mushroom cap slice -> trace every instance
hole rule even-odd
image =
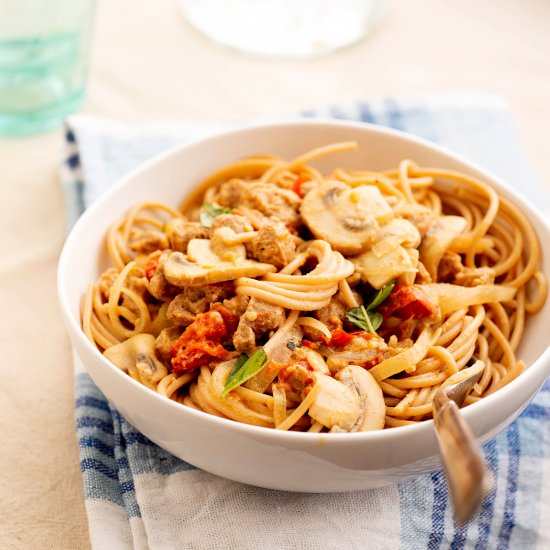
[[[188,261],[204,267],[208,267],[220,264],[223,261],[213,250],[209,239],[191,239],[188,244],[186,257]]]
[[[408,220],[401,218],[395,218],[382,227],[380,233],[378,242],[373,245],[371,249],[374,254],[379,257],[401,245],[407,248],[417,248],[421,241],[420,231]]]
[[[246,250],[244,244],[229,245],[225,245],[218,235],[218,230],[212,239],[192,239],[189,243],[187,249],[187,259],[204,267],[219,265],[223,263],[239,264],[246,260]]]
[[[309,416],[330,429],[336,428],[336,431],[347,431],[351,430],[358,420],[362,413],[361,403],[357,391],[338,381],[326,375],[319,373],[315,373],[316,383],[321,385],[321,390],[309,410]]]
[[[339,371],[335,376],[336,379],[356,391],[360,399],[362,411],[358,419],[349,431],[351,432],[376,430],[384,428],[385,424],[386,408],[381,387],[372,375],[365,369],[356,365],[351,365]]]
[[[372,250],[350,259],[355,266],[355,269],[361,276],[362,281],[367,282],[377,290],[392,280],[404,274],[411,273],[417,273],[416,264],[408,251],[399,244],[397,247],[378,258]]]
[[[304,222],[316,237],[328,241],[332,248],[346,254],[358,254],[366,250],[379,239],[380,224],[386,223],[394,217],[393,211],[376,186],[363,186],[352,188],[342,181],[331,180],[321,183],[307,193],[302,202],[301,213]]]
[[[246,249],[245,245],[241,243],[237,244],[226,244],[225,240],[237,237],[237,234],[229,227],[221,227],[213,232],[210,241],[210,247],[215,254],[223,261],[226,261],[232,263],[239,263],[243,260],[246,260]]]
[[[104,351],[104,356],[119,368],[133,377],[139,380],[148,387],[155,388],[158,383],[167,373],[167,369],[157,357],[155,350],[155,337],[150,334],[138,334],[128,339],[121,343],[110,347]]]
[[[277,271],[273,265],[246,260],[243,260],[236,264],[221,261],[218,257],[218,264],[204,266],[187,260],[185,255],[179,252],[172,252],[165,261],[164,268],[164,274],[166,278],[172,285],[180,287],[187,286],[194,286],[206,284],[210,284],[233,280],[242,277],[256,277]]]

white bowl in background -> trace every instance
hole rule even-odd
[[[124,178],[85,212],[69,235],[60,258],[58,273],[58,290],[62,312],[75,352],[97,385],[128,421],[155,443],[187,462],[214,474],[256,486],[293,491],[318,492],[346,491],[377,487],[432,471],[441,465],[432,421],[424,421],[415,425],[373,432],[345,434],[316,434],[278,431],[234,422],[201,412],[169,400],[140,384],[111,364],[86,338],[80,327],[79,305],[87,284],[95,280],[109,264],[104,244],[106,229],[136,203],[147,200],[162,201],[175,206],[203,179],[217,169],[242,157],[260,153],[273,153],[289,159],[315,147],[335,142],[355,140],[360,145],[356,152],[333,155],[313,163],[324,172],[336,167],[382,169],[396,167],[402,159],[409,158],[421,165],[455,169],[484,180],[517,205],[533,223],[543,248],[543,271],[548,274],[550,257],[550,228],[536,211],[518,194],[497,178],[462,158],[426,141],[401,132],[361,123],[320,120],[294,120],[245,127],[177,147],[151,160]],[[522,375],[494,394],[464,409],[462,413],[480,444],[490,440],[513,421],[532,399],[550,372],[550,357],[547,328],[550,324],[550,300],[538,314],[529,318],[518,354],[529,367]]]

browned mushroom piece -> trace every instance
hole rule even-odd
[[[401,218],[395,218],[383,226],[380,231],[379,240],[373,245],[371,249],[375,255],[382,255],[393,249],[400,245],[406,248],[417,248],[421,241],[421,237],[417,228],[410,222]]]
[[[408,251],[412,249],[406,249],[399,244],[397,247],[378,257],[372,250],[350,259],[355,266],[356,272],[360,274],[363,282],[367,282],[373,287],[378,289],[398,277],[405,274],[416,274],[417,271],[415,259]]]
[[[380,386],[373,376],[365,368],[355,365],[351,365],[338,372],[335,376],[336,379],[356,391],[360,399],[362,412],[354,425],[349,431],[351,432],[383,429],[385,425],[386,408],[382,390]]]
[[[304,197],[301,208],[301,214],[304,221],[312,233],[318,238],[328,241],[332,248],[346,254],[358,254],[368,249],[378,240],[380,232],[380,225],[389,222],[394,216],[393,211],[377,187],[373,186],[362,186],[353,188],[342,182],[334,180],[330,180],[322,183],[313,189]]]
[[[244,244],[226,244],[226,241],[238,236],[230,227],[222,227],[213,232],[213,233],[209,243],[210,249],[217,257],[223,261],[233,263],[239,263],[243,260],[246,260],[246,248]],[[207,243],[202,242],[201,245],[203,249],[207,248]]]
[[[139,334],[130,338],[119,344],[112,346],[105,350],[104,355],[108,359],[119,368],[148,387],[155,389],[159,381],[167,375],[167,368],[157,357],[155,350],[155,339],[153,335],[149,334]]]
[[[188,285],[197,285],[210,284],[233,280],[242,277],[257,277],[277,270],[270,264],[256,262],[251,260],[243,259],[242,253],[238,253],[238,246],[244,249],[244,245],[235,245],[223,248],[224,257],[229,258],[233,261],[226,261],[216,254],[209,239],[192,239],[188,245],[188,257],[179,252],[172,252],[168,257],[164,265],[164,273],[167,280],[174,286],[181,287]],[[218,252],[222,253],[223,242],[219,242]]]
[[[382,390],[372,375],[361,366],[351,365],[341,370],[332,378],[316,371],[315,375],[316,383],[321,385],[321,390],[309,411],[310,417],[324,425],[333,433],[340,433],[376,430],[384,428],[386,411]]]
[[[358,395],[355,390],[327,375],[319,373],[315,373],[315,383],[320,385],[321,389],[309,411],[309,416],[331,430],[335,428],[336,431],[350,431],[361,416],[361,403]]]

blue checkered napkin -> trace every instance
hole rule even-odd
[[[395,549],[487,548],[512,549],[550,548],[550,386],[548,382],[525,412],[503,433],[483,447],[484,455],[497,483],[476,520],[460,529],[453,522],[442,471],[383,489],[346,494],[318,495],[284,493],[254,488],[213,476],[182,462],[149,441],[118,414],[75,360],[76,382],[76,421],[91,540],[94,548],[118,549],[139,548],[352,548]],[[304,117],[326,116],[366,121],[408,131],[448,147],[487,168],[514,185],[535,205],[547,205],[546,196],[531,170],[502,99],[480,92],[462,92],[419,97],[391,98],[338,106],[322,111],[303,112]],[[171,146],[220,128],[218,124],[158,123],[132,126],[109,120],[78,116],[68,119],[66,135],[66,160],[63,167],[63,183],[67,206],[67,222],[69,227],[89,204],[122,175],[151,156]]]

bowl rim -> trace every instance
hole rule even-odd
[[[326,126],[355,129],[392,137],[419,145],[463,165],[466,169],[477,173],[499,192],[504,191],[528,218],[534,217],[550,236],[550,225],[542,216],[538,209],[521,196],[514,188],[487,170],[440,145],[406,132],[365,122],[325,118],[304,118],[293,117],[281,119],[247,123],[230,129],[224,129],[176,145],[144,162],[117,181],[91,205],[81,215],[67,236],[59,258],[57,273],[57,290],[60,307],[68,332],[100,362],[102,366],[143,392],[144,398],[156,399],[160,407],[171,407],[175,414],[184,415],[210,422],[245,435],[270,439],[275,443],[294,440],[308,443],[322,439],[324,444],[380,444],[407,436],[412,437],[433,433],[433,418],[394,429],[387,429],[365,432],[325,434],[303,432],[285,431],[243,423],[209,414],[186,406],[167,398],[141,384],[112,364],[87,338],[73,314],[65,282],[69,277],[68,268],[71,252],[77,250],[78,234],[96,214],[121,188],[131,185],[131,181],[142,172],[162,163],[170,158],[195,147],[204,147],[217,140],[238,139],[240,135],[252,132],[297,126]],[[550,344],[524,372],[498,391],[462,409],[461,414],[470,425],[474,425],[474,420],[507,399],[511,393],[521,393],[521,387],[529,387],[540,378],[535,385],[542,386],[546,377],[539,371],[550,370]],[[72,349],[80,356],[76,345],[71,341]],[[537,233],[539,243],[542,237]],[[529,404],[531,396],[524,403]]]

